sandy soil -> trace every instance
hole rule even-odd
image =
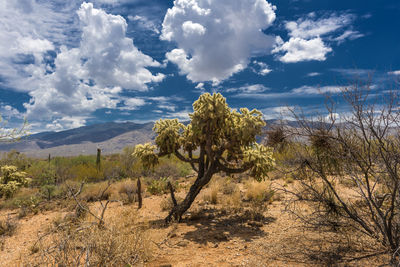
[[[228,212],[218,205],[203,204],[201,195],[184,218],[183,222],[166,227],[162,221],[168,212],[162,211],[159,203],[169,195],[145,197],[143,207],[138,213],[139,221],[149,226],[148,234],[153,243],[151,260],[145,266],[294,266],[381,266],[386,259],[382,257],[367,258],[359,260],[347,261],[349,252],[353,256],[357,256],[357,246],[374,246],[369,240],[358,239],[352,240],[353,247],[348,246],[348,240],[343,240],[333,232],[320,232],[313,230],[308,230],[288,212],[285,211],[285,205],[280,201],[276,201],[269,205],[262,221],[249,221],[244,214]],[[30,215],[18,220],[18,226],[13,236],[3,238],[3,249],[0,253],[0,266],[22,266],[23,259],[30,256],[32,246],[40,235],[48,228],[54,219],[65,215],[68,211],[48,211],[34,215]],[[116,216],[125,210],[136,210],[136,205],[121,205],[113,202],[106,211],[106,217]],[[8,215],[16,217],[18,211],[2,210],[0,214],[0,219]],[[183,196],[184,192],[178,193]]]

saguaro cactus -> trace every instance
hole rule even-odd
[[[101,167],[101,149],[99,148],[97,148],[97,152],[96,163],[97,170],[99,171]]]

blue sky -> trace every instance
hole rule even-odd
[[[221,92],[233,108],[247,107],[261,109],[266,119],[281,117],[287,107],[301,107],[305,113],[312,115],[322,111],[324,98],[321,93],[328,93],[338,99],[337,112],[346,112],[346,106],[336,96],[341,88],[358,78],[365,79],[370,75],[373,94],[380,95],[393,87],[400,78],[400,2],[396,0],[374,1],[342,0],[332,1],[310,0],[150,0],[95,0],[91,2],[52,0],[0,0],[0,113],[8,122],[9,127],[16,126],[26,117],[31,124],[31,132],[61,130],[108,121],[127,121],[142,122],[175,117],[185,120],[193,102],[203,92]]]

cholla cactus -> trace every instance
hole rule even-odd
[[[158,157],[155,153],[154,151],[156,148],[156,146],[149,144],[151,143],[147,143],[143,145],[140,145],[140,144],[136,146],[132,155],[135,157],[140,159],[144,167],[144,168],[149,169],[155,166],[158,162]]]
[[[173,217],[179,220],[185,211],[189,208],[200,191],[211,179],[215,173],[224,172],[228,174],[247,172],[257,180],[263,180],[274,165],[274,160],[272,156],[272,149],[256,143],[256,136],[261,134],[262,129],[265,125],[261,111],[243,108],[239,111],[231,110],[227,104],[225,98],[219,93],[211,95],[207,93],[200,96],[198,100],[193,103],[194,112],[189,114],[191,121],[186,127],[176,119],[170,120],[160,120],[155,123],[154,130],[156,134],[155,146],[148,144],[136,146],[134,156],[140,158],[143,164],[148,167],[152,166],[158,162],[158,157],[173,154],[182,161],[190,163],[193,169],[198,173],[197,178],[183,202],[173,208],[166,220],[168,223]]]
[[[4,196],[7,198],[11,198],[17,191],[20,187],[28,184],[30,180],[26,176],[28,175],[24,172],[19,172],[15,166],[10,166],[6,165],[2,167],[1,168],[1,172],[2,176],[0,176],[0,197]]]

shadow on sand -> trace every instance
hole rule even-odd
[[[194,212],[188,212],[182,220],[180,224],[185,224],[189,226],[194,226],[195,230],[187,232],[182,236],[185,239],[192,242],[201,244],[226,242],[232,239],[238,238],[244,241],[250,241],[257,238],[265,236],[265,232],[262,230],[262,226],[266,225],[275,221],[276,219],[272,217],[263,217],[257,218],[257,221],[251,220],[248,214],[244,213],[230,213],[225,211],[212,208],[207,208]],[[150,221],[150,227],[155,228],[166,228],[165,224],[163,220]]]

